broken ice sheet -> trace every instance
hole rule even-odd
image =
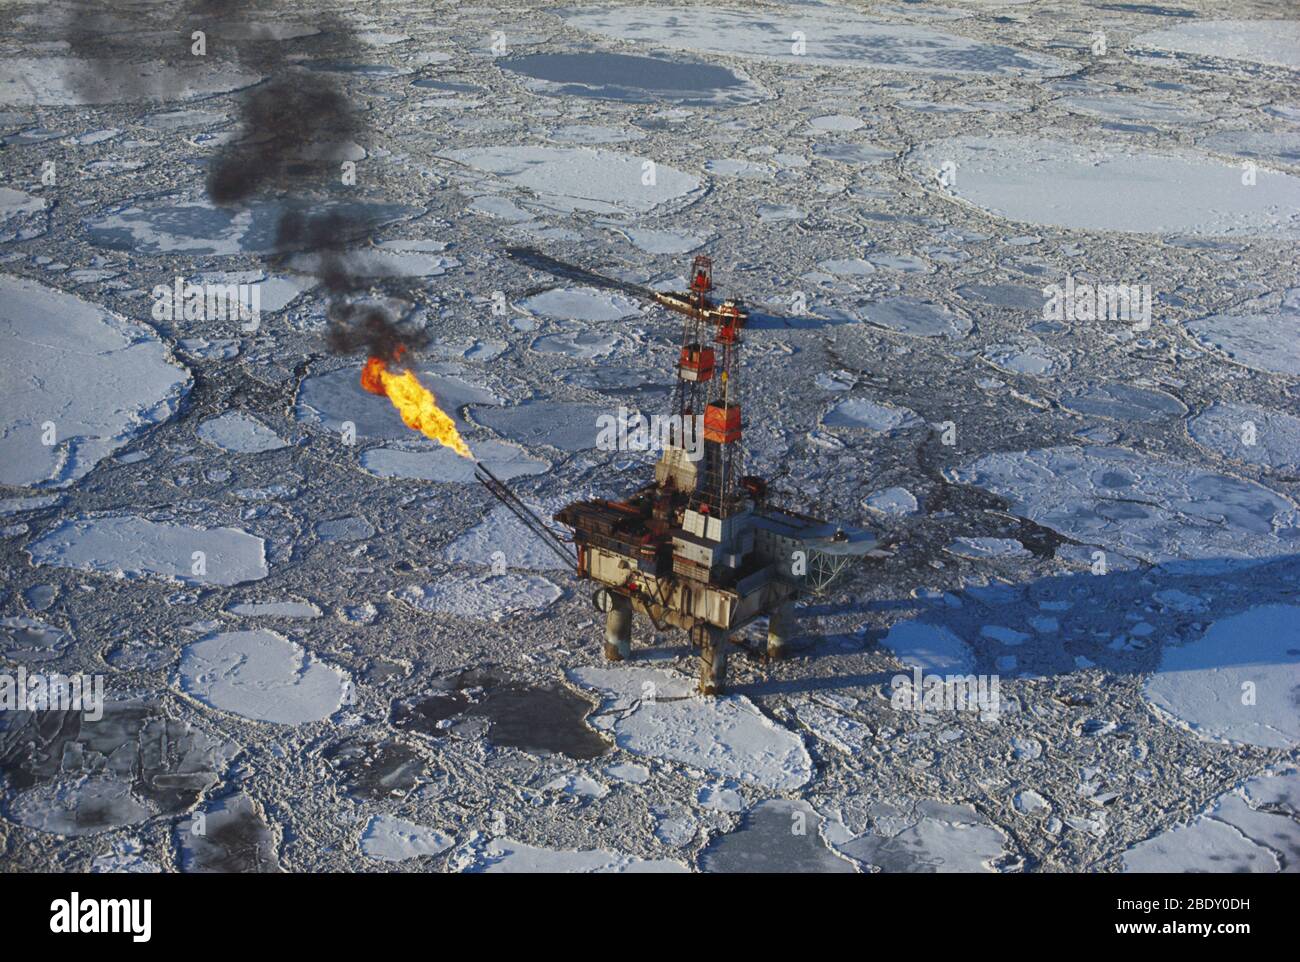
[[[746,814],[740,828],[716,837],[701,854],[700,863],[703,871],[715,873],[854,873],[853,864],[830,850],[821,836],[822,817],[807,802],[800,800],[772,799],[758,803]]]
[[[190,584],[227,586],[265,578],[268,573],[264,540],[235,528],[199,528],[131,516],[114,516],[67,519],[25,548],[34,564],[91,571],[127,579],[147,577]]]
[[[1065,446],[1021,452],[991,453],[946,472],[951,481],[979,486],[1010,500],[1015,513],[1083,542],[1153,563],[1187,560],[1261,560],[1295,552],[1300,546],[1300,517],[1294,503],[1260,485],[1179,462],[1160,460],[1122,448]]]
[[[186,646],[181,657],[178,682],[184,692],[214,708],[256,720],[295,725],[326,719],[341,707],[351,691],[351,682],[343,671],[316,659],[298,644],[273,631],[262,629],[213,634]]]
[[[0,369],[0,392],[5,398],[5,426],[0,438],[0,483],[11,485],[69,484],[88,474],[101,459],[123,446],[144,430],[171,417],[191,383],[189,372],[175,361],[153,331],[74,296],[27,279],[0,275],[0,347],[6,362]]]
[[[949,804],[931,800],[918,801],[902,799],[899,804],[906,806],[895,819],[876,819],[876,830],[862,835],[834,841],[835,850],[857,861],[885,872],[924,873],[995,872],[994,864],[1006,855],[1006,839],[1000,830],[968,804]]]
[[[558,587],[541,576],[508,572],[499,575],[451,572],[443,574],[435,583],[424,585],[407,585],[393,593],[395,598],[420,611],[452,615],[472,619],[498,621],[524,613],[534,616],[557,600],[562,593]]]
[[[196,873],[267,873],[280,871],[276,841],[261,812],[260,806],[249,796],[241,793],[227,798],[208,806],[202,813],[201,831],[195,831],[195,816],[178,823],[176,830],[180,851],[181,871]]]
[[[788,11],[749,10],[696,6],[688,17],[675,7],[636,6],[630,7],[568,9],[558,12],[570,26],[613,38],[729,57],[738,56],[787,63],[804,63],[820,67],[853,67],[952,74],[1056,76],[1073,72],[1077,67],[1061,59],[936,31],[929,28],[869,19],[855,11],[828,6],[803,6]],[[806,47],[798,52],[793,47],[791,37],[806,37]]]
[[[686,865],[673,860],[646,860],[618,853],[600,850],[575,851],[550,849],[532,846],[506,837],[490,841],[467,871],[489,873],[582,873],[678,873],[690,871]]]
[[[599,691],[605,699],[599,711],[620,748],[642,756],[660,758],[770,789],[796,789],[812,778],[812,761],[800,737],[768,719],[746,697],[734,695],[707,698],[695,695],[695,682],[675,673],[642,668],[611,669],[590,667],[572,669],[568,674],[574,682]]]
[[[239,749],[234,743],[223,741],[170,716],[157,703],[146,701],[107,701],[99,721],[86,721],[81,711],[0,712],[0,769],[5,779],[4,812],[10,819],[33,828],[62,835],[94,834],[147,819],[156,814],[176,814],[186,810],[219,781]]]

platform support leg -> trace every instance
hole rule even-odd
[[[724,693],[726,685],[726,664],[730,640],[728,631],[712,626],[707,626],[702,633],[702,641],[700,659],[700,670],[699,693],[706,695],[718,695]]]
[[[611,593],[613,605],[607,613],[604,653],[608,661],[621,661],[631,657],[631,633],[633,612],[631,602],[623,596]]]
[[[767,646],[767,655],[769,659],[775,660],[783,658],[788,654],[787,644],[793,634],[794,628],[794,600],[787,600],[779,605],[771,614],[769,618]]]

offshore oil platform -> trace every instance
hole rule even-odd
[[[594,605],[606,615],[605,657],[614,662],[631,657],[633,613],[646,616],[658,632],[673,627],[685,631],[700,654],[699,692],[710,696],[725,691],[727,656],[734,634],[757,618],[768,617],[766,657],[781,658],[793,633],[795,601],[802,595],[824,593],[857,559],[873,549],[877,540],[862,529],[848,529],[770,502],[764,479],[743,473],[743,424],[739,390],[740,350],[748,313],[740,300],[714,301],[711,259],[695,257],[687,292],[655,292],[560,262],[531,248],[511,248],[510,256],[559,276],[633,293],[684,315],[674,394],[675,425],[702,424],[703,444],[688,445],[680,432],[669,437],[655,468],[654,479],[622,500],[594,499],[569,503],[553,519],[572,531],[571,542],[560,538],[481,464],[477,478],[575,569],[577,577],[595,582]]]

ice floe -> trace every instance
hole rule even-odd
[[[835,849],[856,861],[884,872],[920,873],[995,872],[995,863],[1006,855],[1006,840],[1001,831],[969,805],[955,805],[929,800],[914,802],[899,800],[905,809],[886,802],[880,804],[873,831],[853,837],[831,838]]]
[[[1144,687],[1145,697],[1159,710],[1206,739],[1250,744],[1271,748],[1291,748],[1300,742],[1300,718],[1295,709],[1295,693],[1300,687],[1300,606],[1266,604],[1214,622],[1201,637],[1180,646],[1165,646],[1159,667]]]
[[[956,170],[946,189],[951,195],[995,215],[1020,222],[1099,231],[1300,239],[1300,177],[1260,168],[1254,189],[1242,189],[1240,167],[1211,156],[1184,151],[1157,153],[1122,145],[1108,146],[1009,136],[963,136],[919,147],[910,157],[909,167],[921,182],[934,185],[939,170]],[[1191,194],[1199,198],[1196,204],[1185,203]]]
[[[1272,19],[1254,20],[1199,20],[1141,34],[1132,39],[1131,48],[1139,50],[1144,48],[1173,53],[1242,61],[1300,69],[1300,21]]]
[[[493,175],[528,193],[536,203],[561,212],[584,211],[603,214],[626,215],[644,214],[667,202],[688,197],[701,189],[701,181],[694,176],[644,157],[612,151],[583,147],[498,146],[445,151],[438,156],[481,172]]]
[[[179,195],[124,205],[84,220],[86,238],[94,245],[110,249],[149,254],[185,253],[193,255],[226,256],[247,253],[265,254],[277,251],[282,244],[279,226],[289,207],[273,201],[255,201],[240,209],[218,207],[205,200],[191,200]],[[342,221],[352,225],[357,238],[383,225],[422,214],[421,208],[378,202],[352,201],[344,202],[322,202],[312,210],[323,216],[336,213]]]
[[[193,584],[226,586],[262,579],[268,574],[264,539],[238,529],[226,527],[201,528],[125,515],[67,519],[26,547],[33,563],[95,572],[128,579],[144,577]]]
[[[638,302],[624,295],[607,291],[585,288],[556,288],[532,295],[517,302],[516,306],[530,313],[556,319],[604,322],[615,321],[639,315],[640,309]]]
[[[1260,485],[1179,462],[1158,460],[1123,448],[1065,446],[1020,452],[994,452],[946,473],[952,481],[980,486],[1008,499],[1015,513],[1083,542],[1153,563],[1183,560],[1264,559],[1296,552],[1300,547],[1300,517],[1294,503]]]
[[[247,795],[240,793],[216,802],[201,812],[203,830],[195,832],[195,816],[178,823],[176,830],[182,871],[189,873],[267,873],[280,871],[275,838],[266,822],[259,805]]]
[[[618,39],[724,56],[750,57],[795,65],[803,63],[821,67],[853,67],[952,74],[985,74],[1059,76],[1078,69],[1061,59],[953,35],[923,27],[869,19],[858,13],[841,7],[807,5],[770,11],[696,6],[685,16],[680,8],[648,6],[559,10],[569,26]]]
[[[822,417],[822,422],[826,427],[860,429],[881,433],[889,433],[919,426],[925,422],[908,408],[883,404],[860,398],[848,398],[837,403]]]
[[[498,505],[487,513],[485,517],[448,546],[445,557],[451,563],[499,567],[503,565],[518,568],[537,570],[564,570],[569,568],[551,551],[512,513],[503,506]],[[541,517],[549,517],[562,501],[549,510],[525,499],[531,509]]]
[[[11,485],[68,484],[85,476],[97,463],[148,428],[172,416],[190,384],[189,372],[172,360],[166,346],[149,330],[74,296],[30,280],[0,275],[0,338],[5,364],[0,369],[0,392],[5,398],[5,426],[0,436],[0,483]]]
[[[605,699],[600,716],[592,720],[595,727],[607,729],[620,748],[638,755],[675,761],[686,766],[771,789],[792,790],[806,783],[812,776],[812,761],[800,737],[768,719],[746,697],[734,695],[707,698],[695,695],[695,682],[678,674],[650,669],[625,667],[613,669],[586,667],[570,670],[569,677],[580,685],[599,691]]]
[[[375,815],[368,821],[360,839],[360,848],[365,855],[371,858],[384,861],[395,862],[423,856],[436,855],[450,848],[455,843],[452,837],[436,829],[389,815]]]
[[[201,422],[195,433],[203,440],[225,451],[235,453],[259,453],[284,447],[288,444],[274,432],[254,417],[238,412],[228,412]]]
[[[1225,402],[1211,405],[1188,422],[1189,433],[1196,442],[1211,451],[1235,460],[1293,474],[1300,474],[1300,418],[1278,411],[1251,404]]]
[[[79,712],[0,712],[0,771],[4,771],[9,794],[5,804],[5,816],[29,827],[56,834],[74,836],[95,834],[139,822],[158,814],[175,815],[194,805],[220,779],[239,750],[235,744],[214,737],[188,723],[166,715],[157,704],[143,701],[106,701],[98,721],[83,723]]]
[[[701,855],[701,869],[713,873],[854,873],[854,865],[828,848],[820,833],[823,817],[803,800],[772,799],[758,803],[747,813],[740,827],[713,840]]]
[[[582,873],[677,873],[690,871],[683,863],[670,860],[646,860],[618,853],[600,850],[575,851],[550,849],[532,846],[506,837],[488,842],[470,871],[489,873]]]
[[[6,57],[0,64],[0,104],[30,106],[67,106],[89,104],[127,103],[140,100],[179,101],[234,91],[258,82],[262,77],[229,64],[195,57],[190,65],[178,66],[156,61],[135,62],[85,59],[74,57]]]
[[[499,575],[458,573],[446,573],[434,583],[425,585],[408,585],[394,592],[394,597],[421,611],[453,615],[473,619],[499,621],[522,612],[537,612],[551,605],[563,593],[556,585],[541,576],[508,572]]]
[[[1074,393],[1062,397],[1061,406],[1079,413],[1112,419],[1142,422],[1155,422],[1185,416],[1188,408],[1178,399],[1163,391],[1120,382],[1100,382],[1088,385]]]
[[[894,624],[881,642],[882,646],[892,651],[902,664],[927,672],[945,674],[967,673],[974,669],[974,655],[970,646],[945,627],[914,620],[908,620]]]
[[[1200,343],[1221,352],[1240,364],[1256,370],[1300,376],[1300,312],[1292,310],[1271,314],[1226,314],[1186,321],[1186,328]]]
[[[524,86],[532,92],[548,96],[590,98],[635,103],[672,103],[685,106],[718,107],[745,105],[766,98],[766,92],[741,74],[718,64],[599,51],[580,51],[532,54],[498,61],[502,70],[524,77]]]
[[[316,659],[298,644],[272,631],[262,629],[212,634],[185,647],[179,667],[179,683],[182,690],[213,708],[256,720],[292,725],[326,719],[341,707],[350,693],[351,682],[343,671]]]

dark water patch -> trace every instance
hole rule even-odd
[[[586,718],[594,706],[583,697],[561,686],[532,687],[516,684],[508,684],[488,691],[482,700],[469,709],[468,713],[487,718],[491,723],[487,738],[494,745],[517,748],[531,753],[560,754],[579,760],[596,758],[609,751],[610,745],[587,726]]]
[[[254,802],[247,795],[236,795],[221,801],[203,813],[181,823],[177,829],[181,851],[181,871],[192,873],[273,873],[280,871],[274,837]]]
[[[682,60],[599,52],[535,54],[499,61],[501,69],[529,78],[533,81],[529,86],[534,92],[549,96],[568,96],[636,103],[670,103],[686,105],[711,106],[752,102],[761,98],[757,89],[729,69],[717,65]]]
[[[705,871],[715,873],[851,873],[855,871],[851,863],[834,855],[823,842],[819,832],[823,819],[806,802],[775,799],[759,803],[747,814],[739,828],[716,839],[705,849],[701,857],[701,866]]]
[[[328,747],[322,754],[351,794],[373,798],[406,795],[419,784],[426,772],[425,762],[412,747],[394,739],[379,741],[359,739],[349,739]]]
[[[144,800],[160,814],[176,814],[191,808],[218,781],[240,748],[191,727],[188,723],[166,716],[158,705],[141,701],[105,703],[100,720],[87,722],[79,711],[0,712],[0,772],[6,786],[6,811],[11,813],[25,790],[90,778],[127,786],[134,798]],[[134,820],[146,810],[131,806],[124,796],[118,812]],[[76,812],[81,821],[97,803],[87,794]]]

